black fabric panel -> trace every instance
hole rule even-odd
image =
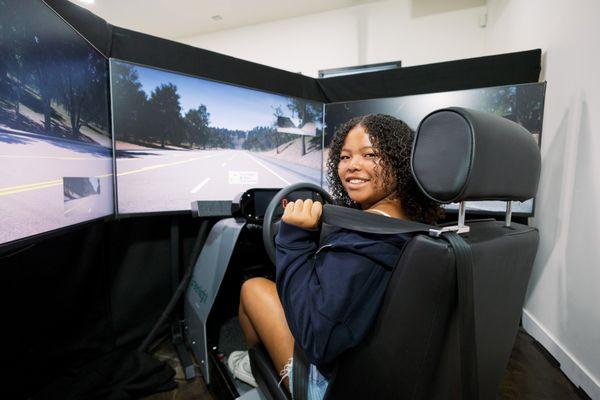
[[[110,247],[106,250],[109,255],[111,274],[110,299],[112,306],[112,318],[116,344],[118,346],[140,343],[150,331],[169,301],[173,285],[171,277],[170,216],[118,220],[111,222],[108,229]],[[163,331],[169,327],[164,325]]]
[[[28,400],[131,400],[143,398],[157,392],[162,392],[175,389],[178,385],[173,379],[175,372],[169,365],[145,353],[141,353],[130,349],[119,349],[98,358],[75,371],[69,371],[58,379]]]
[[[114,27],[112,51],[110,56],[133,62],[199,76],[220,81],[277,93],[319,101],[326,101],[317,84],[315,79],[275,68],[243,60],[187,45],[156,37],[117,27]]]
[[[66,21],[90,43],[107,58],[109,57],[112,32],[111,27],[106,21],[84,8],[74,4],[66,0],[43,0],[51,8]],[[41,2],[42,0],[34,0]]]
[[[408,67],[392,70],[321,79],[319,83],[329,102],[343,102],[348,101],[440,92],[525,83],[538,82],[541,69],[541,49],[459,60]]]
[[[97,221],[56,237],[41,241],[32,246],[3,256],[0,260],[4,285],[4,299],[2,303],[3,329],[6,342],[2,359],[8,367],[3,380],[10,385],[3,385],[3,398],[28,398],[60,375],[77,368],[113,348],[114,338],[110,317],[110,305],[107,295],[109,280],[104,254],[104,222]],[[12,396],[6,396],[6,391],[12,392]]]
[[[46,0],[46,3],[60,15],[91,43],[107,57],[112,57],[145,65],[197,76],[247,87],[312,100],[325,102],[326,98],[314,78],[243,60],[176,42],[114,26],[85,9],[66,0]]]
[[[317,79],[198,48],[113,26],[85,9],[65,0],[46,0],[44,1],[60,15],[106,56],[146,65],[271,92],[324,102],[337,102],[408,95],[524,83],[537,82],[541,68],[541,49],[410,67],[393,70],[322,79]]]
[[[11,392],[9,398],[28,398],[43,390],[56,391],[69,386],[65,380],[77,376],[93,385],[101,385],[103,365],[101,360],[133,362],[136,356],[126,350],[138,345],[158,318],[170,298],[172,285],[170,259],[170,217],[153,217],[106,222],[96,221],[69,230],[60,235],[47,238],[3,254],[0,259],[5,286],[2,312],[8,346],[5,350],[3,359],[10,367],[5,378],[10,384],[2,393]],[[153,391],[153,369],[146,364],[136,379],[140,389]],[[106,377],[114,388],[124,388],[118,383],[132,382],[124,370],[119,376]],[[187,228],[193,222],[191,217],[185,220]],[[86,386],[79,386],[77,390],[88,390]],[[169,372],[161,369],[160,374]]]

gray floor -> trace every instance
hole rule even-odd
[[[499,388],[498,398],[502,400],[536,400],[540,399],[557,400],[582,400],[590,399],[585,393],[572,385],[557,365],[555,360],[530,336],[521,329],[517,336],[511,357],[503,380]],[[170,392],[157,394],[144,398],[150,400],[188,400],[197,399],[218,400],[211,394],[198,372],[198,378],[189,382],[184,379],[173,348],[167,343],[157,351],[157,356],[169,362],[177,371],[176,378],[179,384],[178,388]],[[222,342],[219,347],[222,352],[227,354],[231,351],[243,348],[243,341],[235,320],[224,325],[220,338]],[[244,391],[250,389],[250,386],[237,382]]]

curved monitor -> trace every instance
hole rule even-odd
[[[41,1],[2,0],[0,7],[0,244],[6,243],[113,214],[112,153],[108,109],[108,61]]]
[[[297,182],[310,182],[321,185],[323,104],[317,102],[260,91],[111,59],[110,68],[118,214],[127,214],[190,211],[191,202],[201,200],[231,200],[236,195],[253,187],[278,188]]]
[[[539,145],[542,129],[545,89],[546,83],[525,84],[455,91],[389,98],[365,100],[341,103],[333,103],[325,105],[325,114],[324,157],[327,157],[329,147],[335,131],[341,124],[356,116],[381,113],[391,115],[404,121],[411,129],[416,130],[421,120],[432,111],[442,108],[454,106],[465,107],[497,114],[522,125],[533,134]],[[505,213],[507,203],[499,201],[466,202],[467,210],[476,211],[480,213]],[[513,214],[521,216],[532,216],[535,202],[531,199],[524,202],[514,202],[512,208]],[[449,210],[457,210],[458,206],[454,203],[444,207]]]

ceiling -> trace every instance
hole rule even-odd
[[[221,0],[96,0],[92,3],[88,4],[90,0],[69,0],[72,2],[87,9],[106,20],[110,24],[169,39],[179,39],[221,30],[228,29],[306,15],[363,4],[376,2],[381,0]]]

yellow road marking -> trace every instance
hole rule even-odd
[[[61,185],[63,181],[61,178],[54,180],[10,187],[0,188],[0,196],[8,195],[22,192],[40,189]],[[219,154],[210,155],[201,157],[196,157],[186,160],[163,164],[156,165],[116,174],[118,176],[122,176],[151,170],[161,168],[177,165],[190,162],[213,157]],[[111,177],[114,174],[110,173],[95,177],[99,178]]]
[[[22,192],[40,189],[61,185],[62,183],[62,179],[41,183],[26,185],[19,187],[6,188],[0,189],[0,196],[8,195],[17,193]]]
[[[52,184],[61,183],[63,179],[56,179],[56,180],[34,183],[30,184],[13,186],[0,189],[0,193],[6,191],[15,190],[13,189],[27,188],[42,185]]]
[[[28,159],[45,159],[68,160],[93,160],[96,158],[82,157],[72,157],[66,156],[62,157],[54,156],[41,156],[21,155],[0,155],[0,158],[5,158]]]

